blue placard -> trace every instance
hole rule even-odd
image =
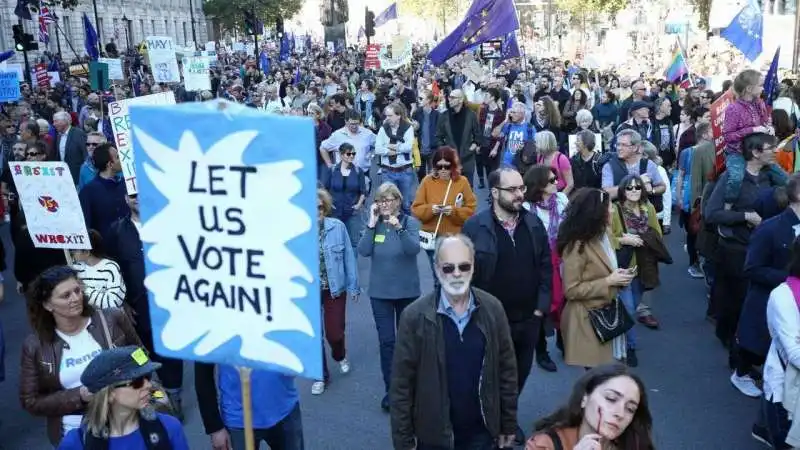
[[[142,228],[140,233],[144,246],[146,275],[145,284],[148,289],[155,348],[159,354],[170,357],[273,370],[316,379],[322,378],[321,311],[320,307],[315,144],[313,122],[308,118],[275,116],[226,102],[224,111],[215,107],[222,101],[164,106],[130,106],[130,115]]]
[[[17,71],[9,71],[7,72],[0,72],[0,102],[13,102],[19,100],[21,93],[20,94],[19,75]]]

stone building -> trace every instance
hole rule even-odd
[[[202,11],[202,0],[96,0],[99,25],[95,23],[93,6],[91,0],[80,0],[79,5],[73,10],[58,8],[54,11],[59,18],[58,31],[55,23],[48,26],[50,41],[46,46],[39,42],[40,49],[56,51],[59,46],[65,59],[71,59],[74,55],[68,44],[68,40],[77,55],[85,55],[82,16],[84,11],[98,30],[103,47],[113,39],[121,52],[127,47],[127,41],[134,47],[148,35],[171,36],[177,46],[183,46],[193,41],[192,24],[190,12],[190,4],[193,9],[195,32],[199,45],[203,45],[211,34],[209,29],[211,25]],[[16,24],[18,19],[14,12],[17,0],[0,0],[0,52],[13,48],[12,25]],[[38,36],[38,17],[34,12],[32,21],[22,21],[26,32]]]

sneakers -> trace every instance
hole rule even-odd
[[[340,370],[342,374],[346,374],[350,372],[351,368],[350,362],[345,358],[346,359],[342,359],[339,363],[340,367]]]
[[[744,395],[753,398],[758,398],[762,395],[762,391],[756,385],[754,380],[749,375],[740,376],[734,371],[730,378],[731,383]]]
[[[696,279],[704,278],[705,275],[699,267],[695,265],[689,266],[689,267],[687,271],[690,277]]]
[[[325,382],[321,381],[317,381],[312,384],[311,391],[312,395],[320,395],[324,393],[326,387]]]
[[[766,427],[758,425],[757,423],[752,426],[751,436],[757,441],[763,444],[769,448],[773,448],[773,446],[770,442],[768,431]]]

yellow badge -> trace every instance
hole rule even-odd
[[[139,365],[142,366],[146,364],[149,360],[143,349],[139,348],[138,349],[134,351],[131,355],[132,359]]]
[[[375,235],[374,240],[374,242],[379,243],[383,243],[385,240],[385,235],[381,235],[383,234],[379,235]]]
[[[163,391],[159,390],[154,390],[151,395],[155,399],[161,399],[165,398],[165,395]]]

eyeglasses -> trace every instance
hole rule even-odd
[[[628,191],[641,191],[642,187],[638,185],[630,185],[625,188],[627,192]]]
[[[437,170],[450,170],[451,165],[448,163],[446,164],[437,164],[436,167]]]
[[[116,387],[129,387],[136,390],[141,389],[144,385],[146,381],[150,381],[150,375],[143,375],[132,380],[128,382],[117,385]]]
[[[557,182],[557,177],[552,177],[548,179],[549,184],[556,184]]]
[[[456,264],[446,263],[441,265],[441,269],[442,273],[446,274],[450,274],[454,273],[456,268],[458,268],[459,272],[465,273],[466,272],[470,272],[472,269],[472,263],[468,263],[464,262],[466,263],[462,263]]]
[[[343,155],[341,156],[345,156],[352,157],[355,155],[355,152],[345,152],[341,154]]]
[[[376,198],[375,203],[380,204],[389,204],[396,200],[395,198],[385,198],[381,199],[377,199]]]
[[[506,192],[513,192],[518,191],[523,194],[527,192],[527,186],[522,185],[522,186],[497,187],[497,189]]]

